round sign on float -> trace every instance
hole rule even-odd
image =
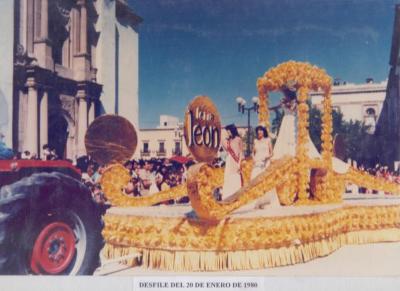
[[[221,123],[219,114],[216,107],[208,96],[197,96],[190,103],[185,113],[184,130],[185,141],[189,150],[196,160],[200,162],[211,162],[216,158],[221,142]]]
[[[90,125],[85,136],[85,144],[87,152],[96,162],[102,165],[105,164],[117,162],[123,162],[131,158],[135,151],[137,144],[137,134],[133,125],[126,119],[120,116],[114,115],[102,115],[94,120]]]

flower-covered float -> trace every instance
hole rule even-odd
[[[128,197],[122,190],[131,178],[128,171],[119,163],[111,163],[101,178],[102,189],[113,206],[107,211],[103,233],[106,243],[103,254],[106,258],[130,257],[124,262],[131,266],[141,265],[148,268],[178,271],[211,271],[257,269],[303,263],[319,257],[328,255],[344,245],[391,241],[400,241],[400,201],[395,194],[400,194],[400,186],[357,170],[334,157],[332,135],[331,78],[321,69],[306,63],[290,61],[268,70],[257,82],[259,97],[259,123],[269,128],[269,93],[290,88],[296,93],[296,145],[294,151],[277,157],[267,169],[253,180],[249,180],[252,163],[250,159],[241,163],[245,185],[227,201],[218,201],[213,197],[214,190],[223,184],[223,168],[214,168],[208,163],[216,154],[221,137],[220,121],[217,110],[209,98],[203,96],[196,98],[188,108],[185,119],[185,139],[191,152],[200,162],[190,168],[186,184],[146,197]],[[323,90],[322,152],[318,153],[311,141],[308,132],[308,92]],[[384,191],[391,194],[379,199],[367,199],[342,199],[346,182],[372,189]],[[258,209],[245,207],[269,191],[276,191],[281,206]],[[191,205],[151,206],[160,202],[185,196],[189,196]],[[123,161],[121,157],[113,161]]]

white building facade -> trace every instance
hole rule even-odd
[[[375,83],[369,78],[365,84],[337,84],[332,87],[332,105],[334,110],[340,111],[343,115],[344,120],[349,121],[351,120],[364,122],[366,125],[370,126],[370,133],[374,133],[376,124],[382,110],[383,104],[385,100],[386,94],[387,80],[379,83]],[[323,98],[321,92],[310,92],[312,106],[313,105],[322,110],[322,100]]]
[[[140,131],[140,140],[138,144],[138,148],[136,151],[135,158],[149,159],[152,158],[169,158],[173,156],[188,156],[189,152],[186,146],[183,135],[183,131],[181,127],[179,128],[164,128],[142,129]]]
[[[40,155],[43,144],[48,144],[55,149],[60,157],[74,159],[85,154],[84,137],[88,125],[99,115],[106,113],[114,113],[127,117],[138,129],[138,36],[137,27],[142,20],[129,7],[124,0],[8,0],[0,2],[0,9],[3,15],[1,22],[3,31],[0,37],[0,53],[2,57],[0,61],[0,106],[1,110],[0,129],[4,136],[6,144],[17,151],[29,150],[33,154]]]
[[[186,145],[184,136],[183,135],[183,124],[177,117],[165,115],[161,115],[159,125],[154,128],[141,129],[139,137],[138,148],[133,158],[140,159],[163,158],[170,158],[174,156],[190,156],[190,153]],[[244,138],[248,127],[238,126],[238,133]],[[222,140],[228,137],[225,130],[222,130]]]
[[[179,118],[167,115],[161,115],[159,120],[159,125],[155,128],[140,129],[138,147],[134,157],[137,158],[147,159],[154,158],[169,158],[173,156],[186,156],[190,154],[184,140],[183,131],[183,123],[179,122]]]

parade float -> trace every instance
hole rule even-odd
[[[400,192],[400,186],[357,170],[334,157],[332,133],[331,78],[321,69],[310,64],[291,61],[272,68],[257,80],[259,99],[259,123],[269,129],[269,93],[290,89],[296,92],[296,145],[293,149],[275,157],[270,166],[253,180],[249,180],[252,164],[250,159],[242,163],[244,186],[226,201],[217,201],[212,193],[223,184],[223,169],[212,167],[210,163],[216,156],[221,140],[221,124],[217,109],[209,98],[204,96],[196,97],[188,107],[185,116],[185,139],[188,147],[198,163],[190,168],[186,184],[146,197],[131,197],[125,194],[123,189],[131,178],[128,171],[121,163],[132,156],[136,146],[136,134],[133,127],[127,126],[120,117],[103,116],[98,119],[90,126],[86,137],[88,153],[109,164],[101,179],[101,186],[112,206],[104,217],[105,223],[103,234],[106,243],[102,254],[108,259],[126,258],[124,263],[131,266],[177,271],[212,271],[258,269],[303,263],[319,257],[326,256],[345,245],[393,241],[400,241],[400,200],[395,198]],[[311,91],[323,91],[322,150],[320,154],[314,147],[308,133],[309,117],[307,100]],[[343,199],[346,183],[352,183],[369,189],[380,190],[389,194],[384,197],[369,199],[368,194],[352,200]],[[262,209],[247,207],[272,190],[279,199],[280,206],[266,206]],[[185,196],[189,196],[191,205],[151,206],[160,202]],[[96,137],[96,133],[105,131],[109,137],[108,143],[104,138]],[[119,141],[115,132],[124,132]],[[277,139],[285,138],[281,130]]]

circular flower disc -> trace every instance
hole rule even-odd
[[[92,122],[87,131],[85,137],[85,144],[87,152],[94,160],[100,164],[107,164],[113,162],[123,162],[131,158],[135,151],[137,144],[137,134],[133,125],[126,119],[120,116],[112,115],[104,115],[97,118]]]

